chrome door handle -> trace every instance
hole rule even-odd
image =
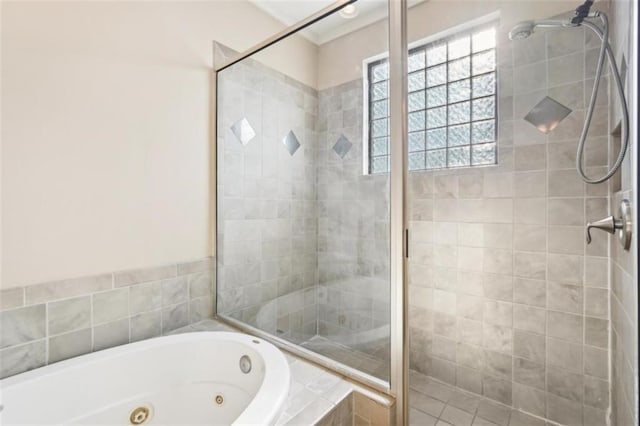
[[[618,213],[619,217],[609,216],[595,222],[588,222],[586,228],[586,240],[587,244],[590,244],[592,240],[591,233],[591,228],[599,229],[607,232],[613,234],[618,230],[618,236],[621,243],[625,250],[629,249],[631,243],[632,229],[632,224],[631,207],[629,201],[625,199],[621,201],[620,207]]]

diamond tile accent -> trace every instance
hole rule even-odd
[[[231,127],[232,131],[236,137],[243,145],[247,145],[256,135],[254,130],[246,118],[242,118],[234,123]]]
[[[300,144],[297,138],[293,132],[294,131],[289,131],[289,133],[283,138],[282,142],[287,150],[291,156],[293,156],[300,146]]]
[[[333,150],[340,158],[344,158],[345,156],[350,150],[353,145],[343,134],[341,134],[337,141],[333,146]]]
[[[537,129],[546,134],[550,132],[558,126],[560,122],[570,114],[572,110],[550,97],[546,96],[536,105],[532,109],[524,118],[528,122],[535,126]]]

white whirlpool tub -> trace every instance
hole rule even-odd
[[[290,379],[289,366],[283,354],[274,346],[263,340],[237,333],[219,332],[198,332],[157,338],[96,352],[23,373],[0,381],[0,425],[28,424],[125,425],[134,424],[185,425],[274,425],[282,410],[288,394]]]

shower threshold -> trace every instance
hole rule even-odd
[[[367,374],[381,379],[387,381],[389,380],[389,371],[390,365],[387,351],[388,345],[383,344],[367,348],[366,352],[338,343],[324,336],[316,335],[305,341],[299,345],[319,354],[361,371]]]

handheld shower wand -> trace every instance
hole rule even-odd
[[[598,59],[592,92],[588,106],[582,131],[579,140],[576,158],[576,168],[583,181],[589,184],[598,184],[606,181],[612,177],[620,167],[628,150],[629,128],[629,117],[624,88],[611,46],[608,41],[608,19],[606,14],[598,11],[593,12],[589,11],[594,0],[587,0],[584,4],[578,7],[575,12],[575,16],[570,21],[554,20],[526,21],[516,25],[509,34],[510,40],[517,40],[529,37],[534,31],[536,27],[572,27],[585,26],[595,33],[602,42]],[[621,146],[617,159],[605,175],[597,178],[589,178],[584,171],[584,150],[589,129],[592,119],[604,64],[605,56],[608,60],[620,102],[622,114],[621,123]],[[588,19],[600,18],[602,24],[602,28]]]

